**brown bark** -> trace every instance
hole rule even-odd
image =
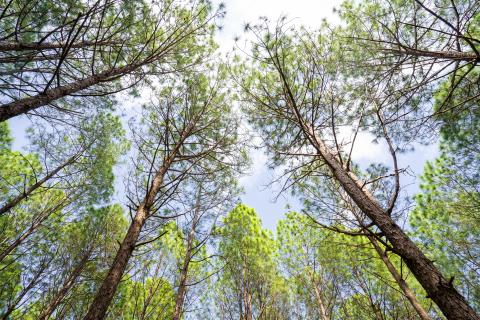
[[[90,320],[103,319],[111,302],[131,256],[134,250],[142,228],[148,217],[148,210],[144,204],[141,204],[137,210],[135,216],[117,253],[113,263],[96,296],[89,308],[88,312],[84,319],[85,320]]]
[[[312,286],[314,290],[316,301],[319,308],[319,315],[321,320],[329,320],[329,318],[326,309],[325,303],[323,302],[323,298],[322,298],[320,289],[318,286],[318,282],[316,278],[314,273],[309,269],[307,269],[307,272],[309,276],[309,280],[311,281]]]
[[[82,41],[70,44],[66,43],[60,43],[44,42],[40,43],[36,42],[29,43],[23,42],[18,42],[0,41],[0,52],[11,51],[15,51],[34,50],[38,51],[45,50],[68,48],[83,48],[91,46],[117,45],[122,44],[118,41]]]
[[[151,207],[154,205],[155,199],[163,184],[164,177],[178,153],[181,146],[192,130],[194,126],[190,125],[183,132],[179,141],[164,162],[161,168],[156,172],[147,194],[143,202],[138,206],[135,216],[119,249],[107,275],[102,284],[89,308],[84,320],[99,320],[104,319],[109,306],[113,298],[119,283],[124,273],[130,258],[136,246],[139,236],[144,225],[149,216]]]
[[[50,318],[50,317],[62,301],[73,286],[83,270],[89,259],[91,255],[93,247],[87,251],[89,252],[84,254],[82,258],[73,270],[68,276],[63,283],[61,288],[55,295],[44,309],[40,315],[39,314],[38,320],[46,320]]]
[[[245,290],[245,320],[253,320],[253,316],[252,301],[252,297],[249,291],[247,290]]]
[[[24,297],[37,283],[37,282],[44,271],[46,267],[46,265],[42,265],[40,269],[35,273],[33,277],[30,281],[27,286],[22,289],[21,293],[17,296],[13,302],[8,304],[7,308],[4,313],[0,316],[0,320],[7,320],[9,319],[12,312],[16,309],[18,305]]]
[[[406,55],[418,57],[435,58],[445,60],[449,60],[471,62],[480,61],[480,56],[473,52],[444,51],[430,51],[411,48],[405,47],[400,48],[402,49],[384,49],[384,51],[402,55]]]
[[[372,296],[370,291],[371,291],[366,284],[366,283],[359,271],[355,268],[353,272],[356,277],[357,277],[359,286],[364,292],[369,301],[369,306],[372,310],[375,317],[375,320],[384,320],[384,317],[382,311],[378,305],[374,300]]]
[[[126,66],[118,68],[110,69],[66,85],[56,87],[45,91],[37,95],[17,100],[0,106],[0,122],[2,122],[19,115],[27,113],[39,107],[47,105],[53,101],[80,91],[97,84],[115,79],[121,76],[133,72],[139,68],[144,64],[131,64]]]
[[[393,251],[401,257],[432,300],[436,303],[444,315],[450,320],[479,320],[480,318],[463,297],[453,286],[452,281],[447,280],[442,274],[397,224],[358,178],[352,172],[345,169],[337,155],[333,152],[317,134],[311,125],[305,122],[295,103],[295,98],[289,87],[286,77],[280,65],[275,64],[285,88],[288,107],[292,110],[299,126],[305,136],[317,152],[317,156],[325,162],[334,177],[349,196],[383,233],[388,241],[392,244]]]
[[[172,320],[180,320],[181,316],[183,312],[183,307],[187,289],[186,284],[188,276],[189,264],[191,257],[191,245],[190,236],[191,232],[190,232],[188,241],[187,246],[187,251],[181,272],[179,285],[176,297],[174,314]]]
[[[371,193],[368,191],[354,174],[345,170],[336,156],[317,135],[311,127],[304,128],[304,129],[310,141],[317,151],[319,157],[321,157],[330,169],[335,178],[360,209],[378,226],[392,246],[395,253],[402,257],[406,264],[426,291],[429,297],[435,302],[446,317],[453,320],[478,320],[480,318],[468,304],[464,298],[453,286],[451,282],[447,280],[433,264],[393,220],[381,206]]]
[[[177,293],[176,297],[174,314],[173,316],[173,320],[180,320],[183,311],[183,307],[187,289],[187,284],[188,274],[190,263],[192,256],[192,251],[193,243],[195,235],[195,230],[197,222],[197,212],[192,222],[192,227],[188,235],[186,253],[181,272],[179,284]],[[198,212],[198,209],[195,210]]]
[[[21,201],[31,195],[31,193],[43,185],[47,181],[55,175],[61,170],[67,166],[73,163],[78,156],[76,155],[71,157],[66,161],[53,170],[48,173],[45,177],[39,180],[34,184],[24,190],[24,192],[13,198],[8,200],[0,209],[0,216],[4,214],[17,205]]]
[[[386,254],[381,248],[378,244],[376,239],[372,235],[367,235],[367,237],[382,260],[393,277],[396,282],[419,316],[423,320],[432,320],[428,314],[424,309],[417,299],[415,295],[408,285],[401,276]]]
[[[329,320],[329,318],[326,311],[325,305],[322,298],[321,293],[314,277],[312,277],[311,282],[312,280],[312,285],[314,289],[315,293],[316,300],[319,308],[319,312],[320,318],[322,320]]]

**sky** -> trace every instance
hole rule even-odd
[[[314,29],[318,27],[323,19],[333,23],[339,22],[332,9],[340,5],[341,0],[228,0],[223,2],[226,6],[227,14],[222,23],[223,27],[216,36],[222,52],[230,52],[234,44],[234,38],[243,35],[243,26],[247,23],[255,23],[260,16],[266,16],[272,21],[283,15],[287,15],[293,24],[306,26]],[[246,193],[240,198],[245,204],[254,208],[261,217],[264,227],[274,231],[277,222],[288,211],[287,204],[293,209],[299,210],[301,205],[287,194],[278,196],[278,188],[269,186],[274,174],[266,168],[267,156],[260,150],[253,150],[252,155],[252,167],[248,174],[239,180]],[[429,146],[416,146],[415,152],[399,156],[400,167],[408,167],[413,176],[402,177],[404,184],[409,185],[407,189],[411,195],[418,190],[418,179],[414,177],[421,174],[425,161],[433,159],[438,153],[436,144]],[[360,164],[365,166],[372,162],[388,162],[388,149],[384,143],[372,144],[373,136],[363,132],[358,138],[353,155],[353,160]],[[24,117],[17,117],[9,121],[15,140],[14,148],[19,149],[26,144],[24,132],[28,122]],[[119,188],[123,188],[123,182],[117,181]]]
[[[226,6],[227,12],[222,29],[217,35],[217,41],[220,45],[220,49],[224,52],[229,52],[234,45],[234,38],[238,36],[242,37],[244,23],[254,23],[262,16],[266,16],[272,21],[276,21],[280,16],[285,15],[296,25],[302,25],[314,29],[319,27],[323,18],[332,23],[338,23],[338,19],[334,12],[334,8],[340,6],[342,0],[232,0],[222,1]],[[249,175],[242,177],[240,181],[246,192],[241,198],[246,205],[254,208],[261,217],[264,227],[274,231],[277,223],[289,210],[298,210],[302,208],[298,202],[287,194],[278,196],[278,187],[269,186],[275,175],[265,166],[269,158],[260,150],[254,150],[251,156],[253,164]],[[418,191],[418,175],[422,172],[425,162],[434,158],[438,154],[437,145],[424,146],[416,145],[415,152],[399,156],[400,167],[408,167],[410,172],[413,176],[402,177],[403,185],[408,185],[407,190],[410,195]],[[367,133],[359,134],[352,159],[363,167],[373,162],[389,163],[389,153],[386,143],[372,144],[373,136]]]
[[[222,52],[230,52],[235,44],[234,37],[244,37],[243,27],[247,23],[256,23],[260,17],[267,17],[272,21],[276,21],[280,16],[285,15],[296,25],[302,25],[314,28],[318,27],[324,18],[331,22],[337,21],[333,12],[334,7],[340,5],[340,0],[237,0],[227,0],[225,1],[213,1],[217,3],[223,2],[226,7],[226,14],[222,24],[222,28],[217,34],[216,38]],[[254,208],[262,219],[264,227],[274,231],[278,220],[282,218],[287,211],[300,209],[300,204],[287,194],[278,195],[278,187],[270,185],[275,175],[265,166],[269,158],[260,150],[255,150],[251,152],[252,166],[248,174],[240,179],[240,183],[246,192],[241,198],[244,204]]]

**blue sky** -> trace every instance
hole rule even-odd
[[[246,22],[256,22],[260,16],[266,16],[273,22],[282,15],[287,15],[295,25],[302,25],[316,29],[324,18],[331,23],[337,23],[338,19],[334,13],[334,7],[339,7],[342,1],[338,0],[229,0],[222,2],[226,4],[227,14],[224,20],[223,29],[217,35],[217,41],[220,45],[222,51],[229,52],[234,45],[234,37],[243,35],[243,27]],[[267,156],[261,151],[256,150],[252,153],[253,165],[250,175],[240,178],[246,192],[241,199],[245,204],[254,208],[261,217],[265,227],[274,230],[277,222],[287,211],[286,206],[290,205],[292,209],[299,209],[299,203],[287,194],[280,196],[276,202],[278,188],[268,186],[272,180],[273,174],[266,167]],[[404,189],[411,195],[418,190],[418,175],[422,172],[425,161],[433,159],[438,154],[437,145],[425,146],[417,145],[413,153],[404,154],[399,156],[400,167],[408,168],[412,176],[402,176],[402,186],[408,186]],[[389,155],[387,146],[383,143],[376,144],[372,143],[373,136],[363,133],[358,137],[353,157],[356,162],[362,166],[366,166],[372,162],[380,162],[389,163]]]
[[[217,35],[217,41],[220,45],[222,52],[229,52],[233,46],[235,36],[243,36],[243,27],[246,22],[256,22],[260,16],[268,16],[273,22],[280,16],[286,14],[297,25],[301,24],[314,29],[319,26],[323,17],[334,24],[337,20],[333,12],[333,8],[340,5],[341,0],[229,0],[223,1],[226,5],[227,14],[223,22],[223,28]],[[274,230],[276,223],[287,211],[286,207],[289,203],[293,209],[299,209],[298,203],[287,194],[281,196],[275,201],[278,194],[276,188],[268,186],[274,176],[266,167],[267,156],[260,150],[255,150],[252,154],[253,165],[249,174],[241,178],[240,181],[246,191],[241,200],[247,205],[253,207],[261,217],[265,227]],[[399,159],[400,166],[409,168],[413,176],[402,177],[404,185],[408,185],[407,190],[411,195],[418,190],[418,179],[414,178],[422,172],[425,161],[432,159],[437,155],[437,145],[417,146],[415,152],[401,155]],[[373,161],[380,162],[388,162],[388,150],[384,144],[373,144],[371,135],[363,133],[359,136],[353,158],[359,165],[367,165]],[[14,148],[19,149],[25,145],[24,131],[29,122],[22,116],[9,121],[15,140]],[[123,182],[117,181],[118,189],[123,187]],[[117,196],[123,195],[123,191],[118,191]]]

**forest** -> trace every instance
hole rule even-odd
[[[346,0],[335,7],[336,24],[320,18],[314,29],[285,14],[273,20],[263,16],[245,23],[231,51],[220,50],[216,35],[232,21],[225,18],[229,5],[207,0],[0,0],[0,320],[94,319],[125,320],[198,319],[283,320],[292,319],[455,320],[480,320],[480,2],[476,0]],[[279,212],[275,231],[265,227],[253,204],[244,203],[242,178],[251,174],[254,152],[262,152],[268,159],[273,196],[287,197],[300,206]],[[354,154],[376,145],[384,146],[386,161],[357,161]],[[423,163],[420,175],[410,169],[423,145],[439,149],[434,159]],[[367,145],[358,143],[366,135],[371,138]]]

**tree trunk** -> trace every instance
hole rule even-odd
[[[186,293],[186,284],[188,272],[190,256],[190,251],[189,253],[190,248],[187,248],[187,252],[186,259],[183,266],[180,277],[180,281],[177,293],[175,304],[175,309],[173,317],[173,320],[180,320],[183,310],[184,301]]]
[[[29,50],[37,51],[57,49],[70,48],[83,48],[93,46],[119,45],[122,44],[118,41],[82,41],[74,43],[64,43],[60,42],[56,43],[48,42],[44,42],[40,43],[36,42],[18,42],[0,41],[0,52],[15,51],[31,51]]]
[[[73,270],[68,276],[63,283],[61,288],[55,295],[49,303],[44,309],[38,318],[38,320],[46,320],[50,318],[50,317],[56,309],[73,286],[75,282],[80,275],[89,259],[93,250],[93,246],[84,254],[82,258]]]
[[[15,299],[12,303],[8,304],[7,308],[4,313],[0,316],[0,320],[6,320],[10,319],[10,316],[13,311],[17,308],[17,306],[28,292],[36,285],[38,280],[42,274],[46,267],[44,264],[34,275],[26,287],[23,288],[21,292]]]
[[[418,57],[433,58],[444,60],[456,61],[475,62],[480,60],[480,56],[473,52],[444,51],[429,51],[412,48],[404,47],[402,49],[398,49],[388,48],[382,50],[389,52],[395,53],[401,55],[406,55]]]
[[[317,135],[311,126],[305,125],[302,119],[299,117],[302,127],[308,139],[316,149],[319,157],[321,157],[330,169],[334,177],[360,209],[377,225],[391,244],[395,253],[402,257],[406,264],[432,300],[438,305],[440,309],[447,318],[453,320],[479,320],[480,318],[468,304],[464,298],[453,286],[451,282],[447,280],[433,264],[393,220],[387,212],[382,208],[378,202],[353,173],[346,170],[341,164],[337,157],[322,140]]]
[[[179,149],[193,128],[193,126],[189,126],[182,134],[179,141],[169,156],[164,162],[161,168],[156,172],[148,192],[144,200],[137,209],[135,216],[119,249],[112,265],[108,273],[89,308],[84,320],[100,320],[104,318],[129,261],[137,242],[142,229],[146,221],[149,216],[149,212],[155,201],[155,198],[162,186],[164,177],[174,159],[178,153]]]
[[[148,216],[148,212],[143,203],[137,210],[135,216],[117,253],[113,263],[96,296],[89,308],[88,312],[84,319],[87,320],[99,320],[104,319],[105,315],[129,261],[138,239],[143,226]]]
[[[320,320],[329,320],[329,318],[326,312],[326,309],[321,296],[321,293],[316,282],[314,278],[311,279],[314,290],[317,302],[319,309]]]
[[[175,309],[173,317],[173,320],[180,320],[181,314],[182,316],[184,302],[187,290],[186,283],[187,285],[188,274],[190,263],[192,257],[193,243],[195,239],[195,232],[200,216],[200,198],[202,187],[200,184],[195,205],[194,214],[192,221],[192,225],[187,238],[187,245],[185,257],[182,268],[181,272],[179,285],[176,298]]]
[[[360,287],[364,292],[369,301],[369,306],[372,310],[375,317],[375,320],[384,320],[384,317],[381,309],[378,305],[374,300],[372,296],[371,291],[366,284],[366,282],[362,277],[362,276],[359,271],[355,268],[354,268],[353,272],[357,279]]]
[[[96,74],[75,82],[49,89],[37,95],[17,100],[0,106],[0,122],[2,122],[19,115],[27,113],[39,107],[47,105],[53,101],[85,89],[94,85],[111,80],[132,72],[142,66],[142,64],[131,64],[126,66],[105,71]]]
[[[413,307],[416,311],[419,316],[422,320],[432,320],[428,314],[424,309],[417,299],[415,295],[401,276],[386,254],[381,248],[378,244],[376,239],[372,235],[367,235],[367,237],[377,252],[402,291]]]
[[[183,311],[183,307],[187,289],[186,284],[188,276],[189,267],[192,256],[192,249],[194,237],[195,227],[195,223],[194,221],[192,228],[189,233],[187,243],[186,253],[181,272],[179,285],[176,298],[174,315],[173,316],[173,320],[180,320]]]

